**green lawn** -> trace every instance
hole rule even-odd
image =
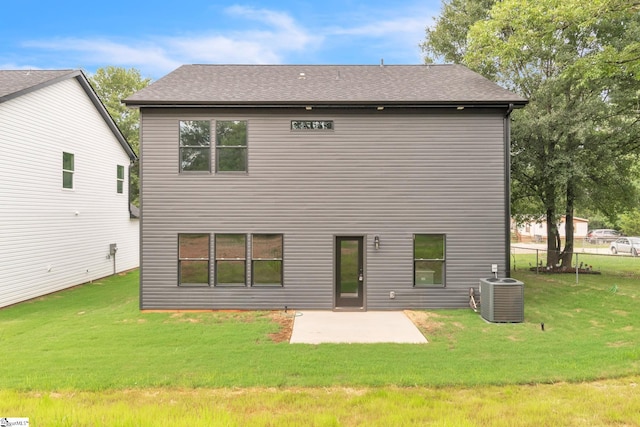
[[[218,313],[141,313],[138,309],[138,273],[134,272],[89,284],[31,302],[0,310],[0,336],[5,350],[0,370],[3,388],[19,390],[92,390],[174,386],[182,387],[325,386],[425,386],[533,383],[588,380],[640,373],[640,309],[640,283],[638,275],[582,276],[578,286],[573,275],[549,276],[517,271],[515,276],[525,282],[525,324],[487,324],[472,310],[445,310],[428,313],[432,322],[427,331],[428,345],[371,344],[355,345],[294,345],[272,342],[268,335],[279,329],[266,312]],[[539,325],[545,322],[545,332]]]
[[[362,412],[374,402],[378,412],[384,409],[384,396],[389,396],[388,415],[373,411],[392,424],[412,424],[411,420],[430,421],[418,415],[393,422],[399,408],[408,403],[415,414],[431,409],[447,414],[440,406],[450,399],[481,395],[490,389],[495,395],[538,394],[532,385],[612,379],[610,402],[619,398],[623,415],[621,425],[640,425],[640,400],[636,389],[627,399],[622,392],[640,380],[640,258],[610,257],[598,263],[604,275],[582,275],[577,286],[574,275],[538,275],[520,268],[513,275],[525,283],[525,324],[488,324],[470,309],[430,311],[424,329],[429,345],[374,344],[338,344],[304,345],[273,342],[269,335],[280,329],[267,312],[141,313],[138,309],[138,271],[106,279],[0,310],[0,340],[4,349],[0,366],[0,417],[37,415],[62,420],[64,408],[93,407],[85,417],[69,423],[38,423],[42,425],[94,425],[91,416],[119,405],[125,413],[134,407],[159,409],[159,401],[147,402],[149,393],[189,406],[190,396],[236,390],[252,404],[264,400],[266,406],[280,404],[303,418],[253,418],[254,414],[238,414],[234,408],[211,406],[205,418],[219,425],[244,425],[249,419],[260,425],[302,424],[325,425],[359,425],[360,421],[346,416],[341,420],[322,411],[326,399],[342,396],[336,413],[358,404]],[[470,414],[487,408],[482,404],[460,406],[459,420],[478,420],[467,424],[453,420],[448,425],[541,425],[545,423],[534,416],[512,424],[499,424],[500,417],[510,409],[501,405],[499,397],[491,397],[497,422],[486,423]],[[590,425],[617,424],[615,413],[601,412]],[[149,411],[134,416],[126,425],[148,425]],[[307,407],[298,407],[298,397],[310,400]],[[587,408],[599,404],[600,400],[578,404]],[[548,399],[551,408],[555,399],[551,395],[532,399]],[[97,408],[91,403],[102,398],[107,400]],[[569,417],[563,425],[578,424]],[[170,409],[165,410],[166,417],[174,417]],[[304,413],[314,414],[314,418],[304,419]]]

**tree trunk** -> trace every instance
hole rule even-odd
[[[559,253],[560,246],[558,228],[557,230],[556,216],[554,210],[551,208],[547,208],[546,214],[547,230],[547,267],[551,267],[553,268],[558,264],[560,251]]]
[[[559,254],[558,235],[556,217],[556,194],[557,190],[550,178],[546,183],[543,198],[546,208],[547,240],[547,257],[546,266],[553,268],[558,264]],[[553,145],[547,147],[547,151],[553,150]]]

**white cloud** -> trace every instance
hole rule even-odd
[[[31,49],[30,58],[40,56],[39,65],[45,57],[50,65],[90,69],[110,65],[139,68],[143,74],[157,78],[185,63],[218,63],[275,64],[288,62],[289,58],[318,59],[329,54],[344,57],[351,52],[358,52],[360,58],[365,54],[369,57],[383,57],[400,62],[406,62],[406,58],[413,57],[420,61],[418,45],[423,39],[425,27],[431,22],[432,11],[413,8],[367,11],[358,15],[345,14],[338,23],[333,19],[331,26],[324,26],[317,21],[306,21],[298,20],[288,13],[266,9],[241,6],[231,6],[223,10],[231,31],[219,28],[195,29],[191,32],[173,35],[156,34],[133,38],[111,37],[83,38],[71,37],[26,41],[23,46]]]
[[[409,35],[424,35],[427,20],[419,18],[403,17],[393,20],[383,20],[375,22],[371,22],[358,26],[342,28],[333,28],[330,33],[338,35],[352,35],[370,37],[391,37],[395,38],[400,36]]]
[[[406,59],[411,57],[418,63],[423,62],[419,44],[424,40],[426,27],[433,22],[433,16],[438,14],[429,8],[408,6],[404,9],[377,10],[373,13],[365,13],[352,17],[351,22],[347,24],[337,25],[327,29],[325,33],[326,38],[337,44],[346,39],[358,39],[361,46],[371,54],[375,52],[386,59],[399,60],[404,63],[413,61]]]
[[[20,65],[16,63],[0,63],[0,70],[37,70],[41,69],[41,67],[28,65]]]
[[[198,62],[217,63],[247,63],[270,64],[284,62],[287,54],[293,52],[301,51],[312,45],[317,45],[321,43],[321,39],[310,34],[300,26],[287,14],[263,9],[256,9],[238,6],[234,6],[226,9],[226,13],[247,20],[256,21],[264,25],[264,29],[253,29],[241,32],[235,31],[223,35],[199,36],[172,38],[166,39],[166,45],[178,52],[182,52],[183,56],[194,59]]]
[[[144,40],[115,40],[100,38],[90,39],[62,38],[50,40],[34,40],[23,43],[25,47],[41,49],[46,51],[65,52],[68,62],[87,64],[104,64],[136,67],[158,76],[172,70],[185,63],[280,63],[285,61],[287,53],[303,50],[312,44],[320,43],[319,38],[311,35],[301,27],[287,14],[268,10],[234,6],[225,10],[229,15],[246,20],[256,21],[264,27],[260,30],[236,31],[222,33],[210,32],[178,36],[162,36],[148,37]]]
[[[159,69],[168,69],[175,68],[181,64],[170,58],[164,48],[151,44],[133,44],[119,43],[103,39],[89,39],[62,38],[45,41],[31,41],[24,43],[25,46],[52,51],[65,52],[74,59],[66,61],[100,63],[115,65],[129,65],[134,66],[152,64],[152,68]]]
[[[169,38],[165,40],[165,44],[175,56],[186,59],[182,62],[189,63],[275,63],[281,61],[281,56],[272,49],[264,48],[262,44],[251,40],[242,40],[219,36],[197,37]]]

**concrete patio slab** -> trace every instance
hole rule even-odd
[[[427,343],[426,339],[410,319],[401,311],[336,312],[330,311],[296,311],[290,343],[318,344],[323,343],[403,343],[420,344]]]

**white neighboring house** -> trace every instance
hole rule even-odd
[[[0,307],[27,300],[139,266],[139,221],[134,207],[129,206],[129,168],[136,156],[93,90],[84,74],[80,70],[30,71],[0,71]],[[110,244],[118,245],[114,256]]]
[[[528,223],[519,225],[517,228],[517,232],[520,240],[542,241],[547,239],[547,222],[542,218],[539,223],[534,221]],[[573,218],[574,232],[574,239],[582,239],[587,236],[588,230],[589,220],[583,218],[575,217]],[[566,216],[563,215],[558,225],[558,231],[561,238],[566,238],[566,233],[565,229],[566,223]]]

